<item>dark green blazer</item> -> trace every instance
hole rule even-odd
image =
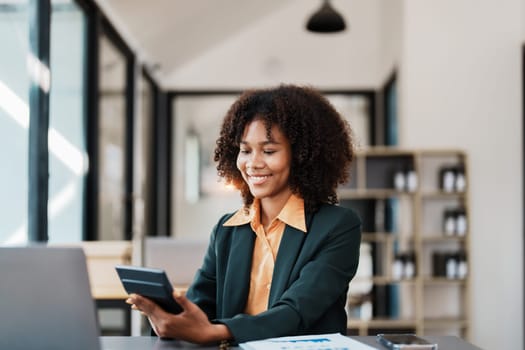
[[[226,227],[222,224],[234,214],[225,215],[221,218],[212,233],[210,242],[204,261],[187,293],[188,298],[201,307],[212,322],[223,323],[229,328],[236,342],[241,342],[272,337],[291,335],[331,333],[339,332],[346,335],[347,320],[345,309],[346,298],[349,283],[355,274],[358,265],[361,230],[361,221],[352,210],[334,205],[324,205],[313,215],[306,215],[307,233],[303,232],[287,225],[281,240],[275,264],[267,311],[252,316],[243,313],[249,291],[252,255],[254,242],[256,236],[249,224],[231,227]]]

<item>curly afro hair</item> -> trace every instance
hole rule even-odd
[[[269,136],[272,126],[276,125],[290,142],[292,155],[289,182],[292,192],[298,194],[304,199],[306,212],[316,211],[322,203],[334,204],[338,202],[336,190],[338,185],[346,182],[349,178],[350,167],[354,157],[354,151],[352,131],[349,125],[322,94],[313,88],[290,85],[281,85],[275,88],[245,91],[230,108],[224,119],[214,153],[214,159],[217,163],[218,174],[240,190],[245,207],[253,203],[254,198],[236,165],[236,161],[240,148],[240,141],[246,126],[255,119],[262,120],[265,124]]]

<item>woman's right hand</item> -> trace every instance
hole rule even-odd
[[[231,339],[232,336],[228,328],[222,324],[212,324],[208,319],[206,314],[195,304],[188,299],[178,291],[174,291],[173,296],[177,303],[182,307],[183,311],[178,314],[172,314],[165,311],[155,303],[149,299],[136,294],[131,294],[126,302],[132,305],[132,309],[139,310],[143,315],[147,316],[156,334],[161,337],[170,338],[174,338],[191,342],[202,344]]]

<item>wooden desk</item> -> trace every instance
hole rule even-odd
[[[129,305],[125,303],[127,295],[121,283],[115,270],[115,265],[129,265],[131,261],[132,246],[130,241],[97,241],[93,242],[82,242],[82,246],[86,255],[87,265],[91,288],[91,294],[96,303],[97,309],[119,309],[123,314],[123,329],[117,332],[122,335],[131,335],[131,310]]]
[[[82,248],[86,257],[87,268],[90,282],[91,294],[95,302],[98,309],[117,309],[123,311],[123,318],[124,328],[118,331],[120,335],[131,335],[131,313],[130,306],[124,302],[128,297],[121,283],[115,270],[115,265],[128,265],[131,263],[132,245],[131,241],[86,241],[84,242],[65,244],[53,244],[56,246],[73,246]]]
[[[128,336],[131,335],[131,310],[130,306],[125,301],[128,295],[122,287],[116,288],[109,287],[105,288],[99,288],[92,288],[92,296],[95,301],[97,309],[117,309],[123,311],[123,328],[119,334]]]
[[[61,244],[50,244],[51,246],[64,247],[81,247],[86,257],[86,261],[92,295],[94,299],[125,299],[127,295],[119,279],[115,269],[115,265],[127,265],[131,264],[132,247],[132,241],[84,241],[84,242]]]

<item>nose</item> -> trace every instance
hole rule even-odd
[[[261,152],[252,152],[246,164],[247,168],[258,169],[262,168],[265,166],[263,158]]]

